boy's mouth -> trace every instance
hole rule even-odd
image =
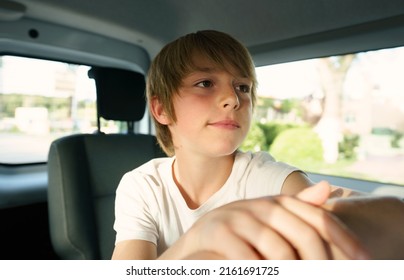
[[[240,126],[238,122],[231,120],[221,120],[223,121],[212,122],[207,124],[210,126],[227,129],[235,129],[240,128]]]

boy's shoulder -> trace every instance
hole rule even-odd
[[[237,161],[259,162],[263,163],[266,162],[275,162],[275,160],[268,152],[260,151],[255,152],[247,151],[246,152],[242,151],[237,151],[236,158]]]
[[[296,167],[290,165],[286,163],[278,161],[270,154],[264,151],[252,152],[250,151],[246,152],[242,152],[238,151],[236,155],[236,159],[234,169],[237,169],[238,172],[242,172],[243,169],[245,173],[255,174],[260,173],[269,174],[266,172],[282,172],[286,170],[296,170]]]
[[[172,180],[171,176],[171,168],[174,158],[166,157],[160,158],[155,158],[146,162],[140,166],[129,171],[124,174],[121,180],[120,184],[121,188],[127,188],[132,189],[133,185],[140,185],[145,187],[141,189],[147,189],[147,186],[154,188],[154,187],[168,184]]]
[[[171,157],[162,157],[160,158],[155,158],[148,161],[136,168],[131,171],[132,172],[137,172],[141,173],[152,174],[158,172],[163,169],[167,169],[167,168],[171,170],[171,166],[175,158]]]

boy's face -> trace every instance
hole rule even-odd
[[[190,152],[194,154],[202,154],[212,156],[230,155],[238,148],[246,136],[250,127],[252,112],[252,107],[251,92],[252,82],[249,78],[241,77],[235,69],[226,69],[219,67],[209,60],[199,56],[195,56],[194,63],[197,69],[182,79],[182,84],[178,90],[178,94],[175,94],[173,100],[174,109],[177,121],[169,125],[175,149],[175,153]]]

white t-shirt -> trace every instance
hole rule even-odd
[[[152,160],[124,175],[117,189],[115,205],[115,221],[114,228],[117,233],[116,238],[116,243],[123,240],[138,239],[150,241],[157,245],[158,256],[167,249],[203,215],[213,209],[233,201],[280,194],[281,189],[284,181],[289,174],[297,169],[284,163],[276,162],[268,153],[262,152],[253,153],[249,152],[237,152],[232,171],[225,184],[202,205],[196,209],[189,208],[174,181],[172,173],[172,165],[175,158],[160,158]]]

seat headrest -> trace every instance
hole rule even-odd
[[[143,74],[128,70],[114,68],[100,67],[93,67],[88,71],[88,76],[94,79],[96,84],[97,98],[97,104],[98,116],[108,120],[124,121],[131,122],[138,121],[142,119],[144,115],[146,107],[145,92],[145,78]]]

